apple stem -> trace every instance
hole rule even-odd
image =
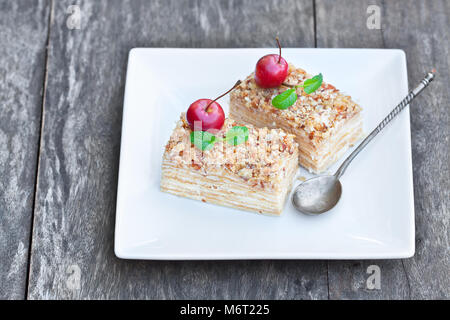
[[[276,39],[277,44],[279,48],[279,58],[278,63],[280,63],[281,59],[281,46],[279,40],[279,38],[278,37],[274,38]]]
[[[241,80],[238,80],[233,87],[223,94],[213,100],[206,106],[205,110],[207,110],[211,104],[215,102],[217,100],[224,96],[230,92],[236,87],[241,84]]]

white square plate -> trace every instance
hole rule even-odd
[[[265,54],[276,53],[277,49],[151,49],[139,48],[131,50],[129,57],[124,104],[115,237],[115,253],[119,258],[139,259],[366,259],[411,257],[414,253],[414,212],[409,114],[408,107],[371,142],[353,162],[342,177],[343,193],[341,200],[333,210],[320,216],[308,216],[297,213],[289,200],[281,217],[271,217],[204,203],[163,193],[159,190],[161,161],[164,147],[180,115],[195,99],[215,97],[252,72],[258,59]],[[363,107],[364,128],[367,135],[407,93],[408,88],[405,53],[399,50],[359,49],[283,49],[283,55],[287,61],[314,74],[321,72],[325,80],[348,94]],[[228,115],[228,95],[219,101]],[[311,177],[305,170],[300,168],[298,176]],[[328,170],[333,173],[339,163]]]

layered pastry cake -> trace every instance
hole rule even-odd
[[[281,129],[258,128],[230,119],[226,119],[222,128],[215,135],[217,139],[215,144],[203,151],[191,142],[191,130],[183,113],[165,148],[162,165],[161,190],[176,195],[211,203],[265,214],[280,215],[298,168],[298,146],[293,135],[287,134]],[[248,141],[235,145],[225,142],[226,132],[235,126],[244,126],[248,128]]]
[[[249,75],[230,95],[230,117],[240,122],[253,124],[258,127],[280,128],[296,136],[296,140],[299,146],[299,163],[313,173],[321,173],[340,158],[342,154],[362,136],[362,125],[361,108],[348,96],[343,94],[332,85],[324,83],[314,92],[307,94],[302,87],[296,89],[298,98],[294,104],[285,110],[275,108],[272,104],[272,99],[277,95],[294,86],[302,83],[313,76],[299,68],[289,65],[288,75],[282,86],[266,89],[260,87],[255,83],[254,74]]]

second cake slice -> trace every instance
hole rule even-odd
[[[245,123],[250,123],[259,127],[281,128],[287,132],[295,135],[299,146],[299,161],[302,166],[315,173],[322,172],[339,159],[346,150],[362,136],[362,125],[361,108],[348,96],[343,94],[332,85],[324,83],[314,92],[307,95],[301,87],[296,89],[298,98],[295,104],[284,110],[277,109],[271,104],[273,97],[290,88],[283,85],[277,88],[267,89],[258,87],[252,73],[230,95],[230,117]],[[290,65],[288,77],[284,82],[289,85],[297,85],[312,77],[303,70]]]

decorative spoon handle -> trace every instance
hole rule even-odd
[[[336,172],[334,176],[338,179],[341,177],[351,162],[359,153],[383,128],[405,108],[415,97],[419,95],[421,91],[427,87],[434,78],[434,73],[429,72],[424,79],[421,80],[420,84],[407,95],[379,124],[360,144],[345,160]]]

